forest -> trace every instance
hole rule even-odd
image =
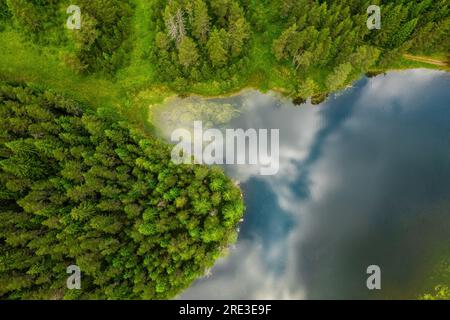
[[[134,59],[139,61],[142,70],[131,69],[135,72],[146,72],[139,86],[162,85],[177,93],[204,92],[204,93],[233,91],[246,86],[256,86],[262,89],[276,89],[294,98],[304,99],[319,94],[326,94],[342,88],[369,71],[409,67],[411,62],[404,59],[404,53],[422,56],[437,56],[446,61],[449,51],[450,21],[448,1],[444,0],[337,1],[297,0],[248,1],[240,0],[183,0],[123,1],[113,0],[91,1],[79,0],[83,24],[82,30],[68,30],[64,28],[66,2],[58,0],[25,1],[21,0],[0,0],[0,20],[11,21],[15,29],[35,43],[48,46],[60,52],[60,59],[75,72],[87,74],[99,72],[113,77],[117,75],[125,81]],[[380,5],[382,29],[370,30],[366,27],[367,9],[371,5]],[[147,17],[138,21],[137,11]]]
[[[0,298],[39,299],[73,298],[82,299],[160,299],[172,297],[205,272],[236,238],[236,226],[243,215],[243,204],[240,190],[219,169],[196,165],[174,165],[170,159],[170,148],[158,139],[144,136],[110,110],[100,109],[92,113],[81,105],[55,93],[21,85],[0,83],[2,125],[0,137]],[[73,264],[83,269],[83,290],[64,290],[67,276],[66,267]]]
[[[0,299],[171,299],[208,270],[237,238],[236,228],[245,210],[240,190],[220,169],[195,165],[176,166],[170,163],[170,147],[156,135],[148,112],[149,106],[176,95],[199,94],[209,96],[229,94],[251,86],[262,91],[274,90],[300,103],[311,97],[313,104],[322,101],[330,93],[342,89],[365,74],[376,74],[388,70],[421,67],[448,70],[450,47],[450,16],[448,0],[147,0],[78,0],[82,22],[80,31],[66,29],[68,1],[59,0],[0,0],[0,230]],[[77,263],[84,271],[83,290],[65,291],[66,266]],[[381,30],[369,30],[366,25],[368,5],[381,6]],[[430,57],[443,63],[439,66],[408,57]],[[448,286],[444,285],[436,295],[449,293]],[[423,298],[436,297],[431,292]]]

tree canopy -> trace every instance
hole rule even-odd
[[[248,85],[283,89],[289,95],[307,99],[306,94],[327,94],[330,90],[329,77],[348,62],[351,66],[347,79],[338,85],[331,86],[335,91],[372,69],[398,68],[404,53],[444,57],[449,52],[450,20],[448,1],[444,0],[266,0],[252,1],[234,0],[150,0],[103,0],[99,1],[81,0],[76,3],[81,8],[82,30],[65,30],[67,2],[60,0],[0,0],[0,30],[6,25],[13,25],[26,39],[61,51],[59,55],[67,65],[77,72],[85,74],[100,73],[113,77],[134,60],[133,74],[138,73],[136,66],[146,65],[136,78],[143,79],[141,85],[162,84],[179,93],[189,93],[205,87],[207,92],[219,87],[221,91],[236,90]],[[367,29],[367,8],[371,5],[379,5],[381,9],[381,30]]]
[[[160,71],[161,80],[169,82],[178,79],[184,79],[188,82],[194,82],[215,79],[218,73],[223,81],[227,80],[230,76],[230,69],[233,65],[244,66],[242,59],[245,55],[248,41],[250,37],[250,26],[245,16],[245,12],[239,0],[214,0],[210,1],[198,0],[193,1],[181,0],[167,1],[158,0],[153,2],[153,18],[156,22],[154,28],[156,32],[157,45],[153,48],[151,59]],[[187,59],[187,45],[191,50],[191,58]]]
[[[217,168],[172,164],[168,146],[148,132],[143,133],[132,124],[133,119],[146,129],[153,124],[140,112],[174,94],[219,95],[251,86],[263,90],[276,89],[301,104],[310,96],[313,104],[321,103],[331,91],[339,90],[365,73],[377,74],[391,68],[431,67],[424,60],[439,59],[439,67],[448,70],[450,45],[450,18],[447,0],[118,0],[79,0],[75,3],[81,8],[81,30],[66,29],[68,2],[60,0],[0,0],[0,78],[40,83],[42,89],[20,83],[0,83],[0,298],[128,298],[160,299],[172,297],[205,272],[236,238],[235,228],[244,210],[239,189]],[[227,122],[236,113],[230,106],[221,106],[221,112],[210,102],[200,107],[185,105],[183,111],[190,112],[189,122],[199,115],[207,115],[208,123]],[[83,290],[66,291],[66,268],[73,263],[81,267]],[[367,7],[372,4],[381,6],[381,30],[367,30]],[[430,297],[448,295],[448,282],[442,282]],[[161,116],[179,121],[179,109]],[[421,56],[417,62],[403,57],[405,53]],[[119,109],[127,120],[110,109]],[[45,88],[58,88],[59,94]]]
[[[219,168],[196,165],[174,165],[170,159],[170,147],[158,139],[141,133],[113,111],[100,108],[95,112],[76,102],[48,90],[42,90],[19,84],[0,83],[0,113],[2,121],[0,132],[0,298],[43,299],[63,298],[102,299],[160,299],[173,297],[206,271],[237,237],[236,227],[243,214],[243,204],[240,191]],[[80,266],[82,274],[82,290],[67,290],[66,285],[68,265]]]

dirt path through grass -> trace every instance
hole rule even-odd
[[[407,54],[405,54],[404,57],[409,60],[422,62],[431,64],[439,66],[447,66],[446,62],[441,60],[424,56],[418,56]]]

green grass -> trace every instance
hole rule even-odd
[[[154,82],[151,64],[143,64],[138,52],[140,43],[144,44],[145,39],[136,42],[136,46],[131,54],[132,59],[129,66],[119,71],[117,79],[112,79],[99,75],[78,75],[65,65],[63,58],[67,48],[57,48],[34,45],[24,39],[22,35],[9,27],[0,33],[0,62],[0,76],[3,80],[20,81],[48,89],[52,89],[95,108],[103,107],[116,109],[133,122],[145,129],[152,129],[147,121],[149,104],[162,102],[164,97],[174,94],[162,87],[153,86]],[[142,26],[136,33],[145,28]]]
[[[155,67],[151,62],[150,55],[151,46],[154,40],[155,32],[152,28],[152,10],[153,1],[133,0],[134,14],[132,21],[132,33],[129,40],[132,45],[127,64],[118,70],[114,79],[99,75],[82,76],[75,73],[64,64],[64,56],[74,50],[73,44],[68,40],[64,47],[38,46],[25,40],[20,33],[7,26],[0,34],[0,77],[9,80],[18,80],[54,89],[93,107],[112,107],[120,111],[129,119],[147,130],[152,130],[151,120],[148,111],[150,106],[163,102],[165,98],[177,94],[165,85],[158,82]],[[281,24],[275,19],[273,3],[263,8],[266,24],[263,32],[255,32],[247,47],[249,59],[248,67],[234,76],[232,87],[219,81],[207,81],[194,84],[188,89],[189,93],[207,96],[220,96],[234,93],[249,87],[263,91],[274,90],[287,95],[295,90],[296,76],[289,62],[279,63],[272,52],[272,44],[282,31]],[[374,67],[372,71],[384,71],[388,69],[430,68],[439,70],[438,66],[402,58],[385,69]],[[331,70],[323,68],[310,68],[307,74],[300,75],[303,79],[312,78],[319,86],[320,94],[326,93],[325,80]],[[360,75],[352,74],[350,79],[357,79]],[[443,59],[443,54],[435,56]]]
[[[151,28],[152,1],[133,0],[135,7],[132,23],[132,32],[129,41],[133,44],[128,63],[117,71],[115,78],[110,78],[100,75],[77,75],[64,62],[64,55],[74,49],[73,44],[69,42],[63,47],[58,47],[34,45],[24,39],[20,33],[8,26],[0,32],[0,79],[26,82],[30,84],[57,91],[69,97],[82,102],[94,108],[103,107],[116,109],[133,123],[148,132],[153,132],[150,106],[162,103],[167,98],[176,94],[165,85],[158,82],[155,67],[151,63],[149,54],[155,35]],[[219,81],[212,81],[197,83],[190,88],[190,93],[206,96],[216,96],[229,94],[250,87],[263,91],[274,90],[287,94],[294,91],[292,78],[296,77],[289,63],[278,62],[272,52],[272,44],[282,31],[278,22],[272,19],[273,11],[270,6],[266,8],[267,24],[263,33],[254,33],[248,47],[249,65],[237,75],[233,87],[227,87]],[[387,67],[382,68],[375,66],[371,71],[399,70],[417,68],[443,69],[438,66],[423,62],[409,60],[403,57]],[[310,78],[317,82],[322,93],[326,93],[325,80],[331,70],[323,68],[311,68],[302,78]],[[446,60],[446,54],[434,54],[431,58]],[[361,75],[352,74],[350,78],[355,79]]]
[[[24,41],[20,34],[10,29],[0,33],[0,47],[2,48],[0,52],[0,73],[3,78],[22,81],[55,89],[70,96],[75,96],[82,101],[97,106],[117,106],[120,102],[121,91],[119,86],[108,80],[94,76],[80,76],[73,73],[73,71],[67,68],[52,48],[38,47]]]
[[[130,62],[128,66],[118,71],[117,76],[118,81],[126,88],[133,89],[149,86],[155,82],[155,70],[149,58],[146,58],[151,43],[152,43],[155,36],[154,32],[150,30],[151,18],[151,1],[136,0],[134,1],[135,7],[133,21],[133,33],[130,40],[133,42],[133,49],[130,55]]]
[[[442,70],[442,67],[435,65],[423,62],[416,61],[405,59],[407,58],[402,57],[402,58],[398,60],[391,64],[390,63],[389,69],[397,69],[401,70],[405,69],[424,68],[439,70]]]

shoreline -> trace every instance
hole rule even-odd
[[[295,98],[286,93],[285,89],[276,87],[263,90],[253,85],[245,86],[239,89],[224,93],[212,95],[201,94],[196,92],[188,93],[177,93],[170,90],[170,94],[164,97],[163,98],[161,103],[155,103],[149,104],[149,108],[166,104],[175,99],[181,99],[196,98],[205,100],[220,99],[225,99],[240,96],[250,91],[257,91],[266,94],[274,93],[280,98],[289,100],[294,103]],[[321,96],[329,96],[329,95],[352,87],[355,82],[360,80],[365,77],[371,78],[393,72],[405,72],[413,70],[428,70],[446,73],[450,73],[450,70],[444,69],[438,69],[422,67],[416,68],[392,68],[384,70],[382,69],[372,69],[361,75],[360,77],[353,80],[343,87],[333,92],[319,92],[305,100],[309,100],[314,97]],[[370,73],[375,73],[371,77]]]

